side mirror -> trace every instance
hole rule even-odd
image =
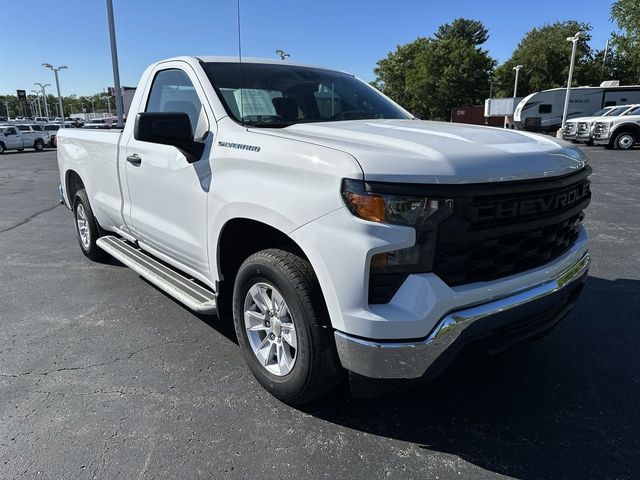
[[[184,153],[189,163],[193,163],[201,158],[204,151],[205,146],[204,142],[194,141],[190,119],[187,113],[179,112],[145,112],[137,114],[135,123],[134,136],[136,140],[154,143],[174,146]]]

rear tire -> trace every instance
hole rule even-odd
[[[614,141],[614,145],[616,149],[623,150],[629,150],[633,149],[638,140],[636,136],[633,132],[622,132],[615,137]]]
[[[291,405],[308,403],[330,392],[339,382],[343,373],[339,363],[333,333],[318,281],[308,261],[293,253],[278,249],[267,249],[251,255],[241,266],[235,280],[233,299],[233,310],[234,324],[240,346],[246,361],[254,376],[263,387],[278,399]]]
[[[4,153],[5,149],[5,148],[4,144],[0,142],[0,154]]]
[[[84,188],[77,191],[74,200],[73,208],[77,237],[79,244],[84,255],[88,258],[94,261],[102,261],[109,257],[107,253],[96,245],[96,241],[102,234],[101,230],[94,216],[90,205],[86,191]]]
[[[44,148],[44,143],[41,141],[38,141],[34,142],[34,150],[37,152],[41,152]]]

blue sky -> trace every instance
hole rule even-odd
[[[501,62],[508,58],[523,34],[533,27],[559,20],[576,19],[593,25],[592,47],[601,49],[614,27],[609,20],[610,0],[531,1],[527,0],[312,0],[241,0],[243,55],[273,58],[275,49],[282,48],[296,61],[330,66],[349,71],[366,80],[373,80],[375,63],[398,45],[422,36],[432,35],[439,25],[461,16],[481,20],[490,30],[490,39],[484,46]],[[0,93],[14,93],[17,88],[32,90],[34,82],[54,83],[53,73],[40,66],[45,62],[70,67],[61,72],[62,95],[94,93],[113,83],[105,0],[22,0],[18,2],[3,2],[1,27],[3,52],[0,56]],[[122,85],[135,86],[144,68],[153,61],[176,55],[237,55],[236,0],[114,0]]]

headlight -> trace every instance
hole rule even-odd
[[[432,270],[438,224],[451,215],[453,208],[453,200],[422,195],[402,193],[402,184],[370,183],[355,180],[345,179],[342,185],[342,196],[349,210],[357,217],[369,221],[413,227],[416,231],[416,243],[412,247],[375,254],[371,259],[369,285],[369,303],[387,303],[395,292],[410,273],[424,273]]]

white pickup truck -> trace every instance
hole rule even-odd
[[[637,105],[627,110],[621,115],[609,118],[605,118],[597,119],[593,128],[593,134],[594,144],[616,149],[627,150],[633,149],[636,144],[640,143],[640,106]]]
[[[124,130],[61,129],[57,138],[62,200],[73,210],[80,247],[86,256],[96,261],[108,253],[193,310],[233,318],[239,344],[254,376],[275,396],[291,404],[308,402],[331,390],[348,370],[352,385],[367,379],[418,379],[436,376],[463,346],[479,344],[493,352],[547,332],[569,311],[586,278],[590,261],[587,236],[581,222],[590,198],[589,166],[583,153],[566,142],[529,133],[474,126],[421,121],[364,82],[347,73],[293,63],[219,57],[177,57],[151,65],[142,75]]]

